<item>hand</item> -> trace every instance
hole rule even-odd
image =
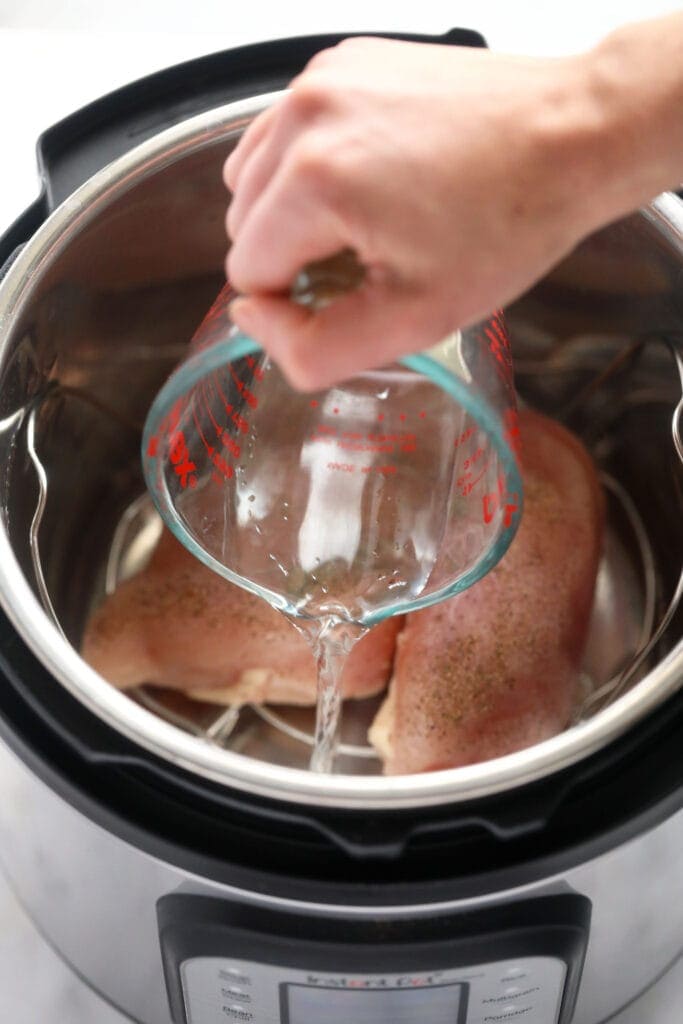
[[[459,326],[471,324],[517,296],[602,220],[591,202],[592,140],[600,126],[586,114],[582,59],[540,60],[497,55],[486,51],[355,37],[317,55],[278,103],[254,120],[225,165],[225,181],[233,194],[226,225],[233,244],[226,263],[229,280],[244,296],[233,303],[233,317],[241,329],[262,343],[297,388],[312,389],[326,386],[358,371],[428,347]],[[360,289],[313,313],[290,302],[287,292],[303,265],[347,247],[353,248],[369,273]]]

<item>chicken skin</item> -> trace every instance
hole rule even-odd
[[[601,549],[603,498],[594,463],[578,440],[559,424],[537,413],[525,411],[520,417],[525,508],[521,523],[512,545],[498,566],[466,592],[409,616],[398,641],[394,673],[389,693],[370,729],[369,737],[383,761],[385,774],[408,774],[465,765],[505,755],[553,736],[569,724],[579,696],[581,666]]]
[[[97,609],[86,626],[81,652],[84,659],[105,678],[123,690],[144,683],[181,690],[193,698],[222,704],[269,703],[306,705],[316,703],[316,666],[308,642],[283,616],[262,599],[219,577],[190,554],[169,532],[165,530],[147,568],[125,582]],[[365,635],[351,653],[341,682],[344,698],[364,698],[385,689],[389,677],[400,619],[394,617]]]

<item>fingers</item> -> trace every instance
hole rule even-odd
[[[246,217],[256,201],[265,189],[278,166],[280,155],[268,140],[262,140],[251,152],[243,165],[240,175],[240,184],[235,190],[228,208],[226,220],[226,228],[229,239],[235,240]]]
[[[237,147],[225,163],[224,178],[233,195],[226,224],[229,236],[235,239],[254,202],[266,187],[286,153],[291,151],[303,131],[310,133],[331,106],[330,92],[318,82],[320,78],[306,73],[294,82],[295,87],[276,104],[258,117],[247,130]]]
[[[245,163],[267,133],[279,110],[279,104],[275,103],[264,111],[254,119],[245,131],[235,148],[224,163],[223,177],[226,186],[232,193],[236,190],[241,171]]]
[[[226,186],[232,193],[236,190],[243,168],[253,153],[268,134],[273,124],[280,119],[283,109],[288,110],[299,102],[298,97],[292,105],[292,95],[297,97],[306,92],[306,88],[312,77],[312,72],[317,72],[330,66],[341,69],[352,59],[359,45],[373,43],[372,39],[348,40],[329,48],[320,51],[311,58],[303,72],[290,82],[290,92],[256,117],[246,130],[235,148],[225,162],[223,175]],[[304,98],[303,107],[307,107],[307,102]]]
[[[326,89],[310,79],[268,112],[270,116],[257,119],[229,160],[225,170],[226,179],[235,189],[225,225],[234,243],[225,264],[228,278],[239,291],[263,293],[287,290],[305,263],[331,255],[349,243],[329,200],[335,185],[330,159],[331,145],[325,129],[316,125],[329,109]]]
[[[242,156],[236,170],[234,193],[228,212],[226,224],[229,238],[236,239],[255,202],[268,185],[288,150],[294,145],[304,125],[304,120],[295,103],[278,104],[277,115],[270,118],[255,140],[251,140],[246,154]]]
[[[389,297],[380,289],[363,290],[340,299],[325,309],[312,313],[283,298],[267,296],[251,296],[234,300],[230,315],[244,333],[258,340],[278,364],[292,385],[303,391],[317,390],[342,381],[363,370],[391,363],[399,356],[420,350],[440,340],[446,332],[441,324],[421,322],[417,296],[393,291]]]
[[[279,167],[269,185],[255,200],[245,216],[227,258],[226,267],[227,276],[238,291],[246,293],[268,293],[288,291],[297,274],[308,262],[330,256],[351,243],[346,227],[327,201],[325,186],[303,171],[292,174],[284,163]]]

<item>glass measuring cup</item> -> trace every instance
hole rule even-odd
[[[143,468],[152,497],[167,526],[200,560],[227,579],[259,595],[290,616],[309,619],[333,616],[369,627],[391,615],[418,609],[466,589],[493,567],[509,546],[520,518],[522,490],[516,459],[518,428],[508,337],[500,314],[474,328],[455,333],[429,352],[413,355],[316,394],[297,394],[261,348],[230,324],[228,309],[233,293],[227,284],[195,335],[187,358],[163,386],[149,412],[143,436]]]
[[[471,586],[497,563],[511,542],[520,517],[522,494],[516,456],[518,429],[508,338],[500,315],[473,329],[455,333],[429,352],[406,357],[391,366],[367,372],[317,394],[296,393],[257,343],[241,334],[229,321],[230,288],[226,285],[193,339],[189,356],[164,385],[150,409],[143,434],[143,463],[146,481],[163,519],[179,540],[207,566],[277,607],[304,633],[319,666],[316,738],[310,768],[331,771],[338,737],[343,667],[352,647],[369,628],[390,616],[418,609]],[[317,291],[324,285],[333,294],[341,264],[335,261],[329,274],[317,272]]]

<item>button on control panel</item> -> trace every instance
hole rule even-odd
[[[506,971],[501,980],[504,982],[507,981],[520,979],[526,976],[526,972],[525,968],[518,966],[513,966]]]
[[[354,1019],[370,1024],[479,1024],[558,1024],[567,967],[562,959],[542,956],[456,968],[422,970],[414,974],[362,974],[339,971],[316,971],[214,957],[198,957],[184,960],[180,970],[187,1024],[225,1024],[232,1021],[248,1024],[319,1024],[323,1016],[327,1024],[345,1024]]]
[[[231,967],[219,969],[219,977],[224,981],[235,984],[247,986],[251,984],[251,980],[249,976],[243,973],[242,969]]]
[[[229,986],[231,987],[221,989],[222,995],[227,999],[234,999],[242,1003],[251,1003],[251,994],[235,986]]]
[[[228,1005],[230,1004],[221,1006],[222,1013],[224,1014],[226,1019],[241,1021],[250,1021],[254,1020],[254,1014],[239,1005]]]

